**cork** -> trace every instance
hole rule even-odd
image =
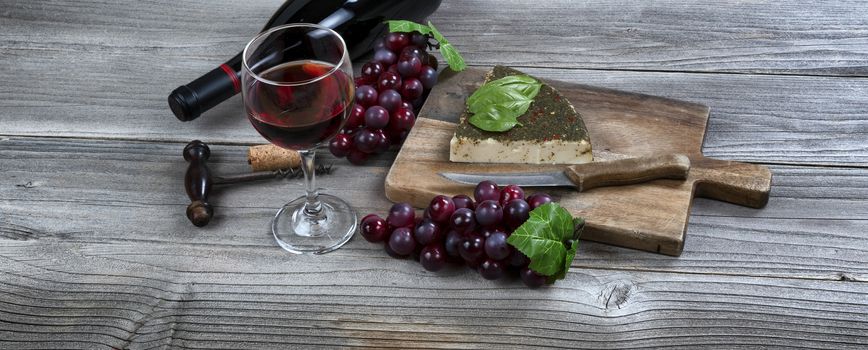
[[[248,162],[251,166],[253,171],[267,171],[292,168],[298,168],[301,160],[297,151],[285,149],[269,144],[248,147]]]

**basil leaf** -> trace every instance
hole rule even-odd
[[[483,110],[487,110],[490,105],[498,105],[508,109],[512,109],[516,112],[516,116],[520,116],[526,112],[533,100],[528,98],[516,91],[504,89],[487,89],[473,99],[468,98],[468,110],[472,113],[478,113]]]
[[[389,32],[407,32],[407,33],[415,31],[419,32],[423,34],[427,34],[431,33],[431,29],[427,26],[410,21],[402,20],[390,20],[385,22],[389,25]]]
[[[491,104],[484,109],[473,115],[468,119],[468,122],[477,127],[484,130],[499,132],[506,131],[520,124],[516,118],[522,114],[517,114],[514,110],[497,104]]]
[[[527,112],[534,98],[538,93],[542,84],[533,78],[525,75],[516,76],[509,76],[486,83],[471,95],[467,100],[468,112],[475,114],[468,119],[473,125],[483,130],[493,132],[506,132],[518,124],[517,118]]]
[[[583,225],[583,219],[579,218],[574,219],[568,211],[555,203],[548,203],[531,211],[529,219],[510,235],[507,242],[529,257],[531,261],[529,268],[538,273],[548,277],[548,282],[552,283],[556,280],[564,278],[575,256],[578,246],[578,233],[575,229]]]

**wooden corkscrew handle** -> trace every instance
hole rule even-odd
[[[185,160],[189,162],[184,181],[186,192],[191,201],[186,210],[186,216],[195,226],[200,227],[207,225],[213,214],[213,208],[208,202],[208,196],[214,183],[211,172],[206,163],[210,155],[210,149],[206,144],[198,140],[194,140],[186,145],[183,151],[183,156]]]

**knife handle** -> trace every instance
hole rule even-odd
[[[570,166],[563,172],[573,182],[579,192],[598,187],[625,185],[641,183],[657,179],[686,179],[690,168],[690,160],[684,154],[668,154],[664,155],[632,158],[602,162],[582,164]]]

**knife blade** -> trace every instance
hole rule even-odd
[[[658,179],[686,179],[689,172],[690,162],[687,156],[680,154],[667,154],[658,156],[650,156],[581,164],[568,166],[562,171],[531,173],[455,173],[449,172],[439,173],[440,176],[455,182],[474,185],[484,180],[488,180],[501,184],[515,184],[520,186],[537,187],[552,187],[563,186],[572,187],[580,192],[598,187],[636,184]]]

